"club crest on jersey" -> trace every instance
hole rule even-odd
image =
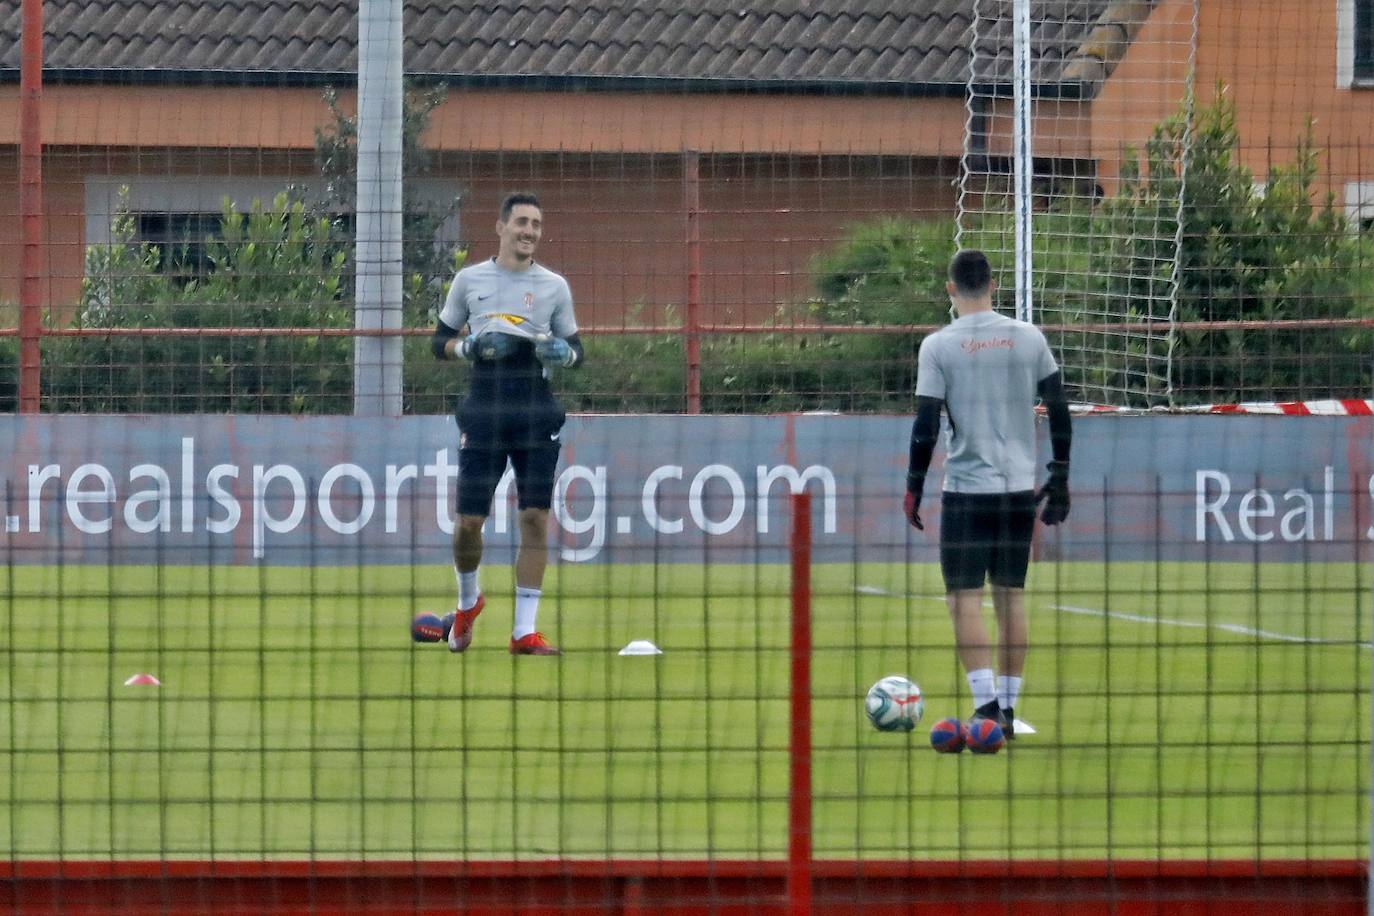
[[[532,291],[527,291],[524,296],[524,304],[527,311],[532,310],[534,302],[534,295]]]

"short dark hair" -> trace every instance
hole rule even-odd
[[[991,268],[986,255],[979,249],[965,249],[957,252],[950,261],[948,275],[958,291],[966,295],[977,295],[986,292],[991,280]]]
[[[533,192],[515,192],[507,195],[502,202],[499,213],[501,222],[508,221],[514,207],[520,205],[531,205],[542,210],[539,200]]]

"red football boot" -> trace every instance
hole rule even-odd
[[[466,650],[471,643],[473,627],[476,619],[481,612],[485,604],[485,594],[479,594],[476,602],[472,608],[466,611],[455,611],[454,621],[448,635],[448,646],[451,652],[460,653]]]
[[[542,633],[536,631],[518,639],[512,638],[509,645],[509,652],[513,655],[528,655],[551,656],[562,655],[561,650],[549,643]]]

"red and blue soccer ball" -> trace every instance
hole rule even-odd
[[[443,622],[438,615],[431,613],[422,613],[415,616],[412,621],[411,630],[412,639],[416,642],[423,643],[438,642],[446,637],[446,632]]]
[[[1004,742],[1004,734],[1002,729],[994,720],[982,717],[975,717],[965,728],[965,741],[970,751],[979,754],[993,754],[1000,750]]]
[[[932,747],[939,753],[959,753],[965,748],[965,727],[959,719],[954,717],[946,717],[937,722],[931,730],[930,739]]]

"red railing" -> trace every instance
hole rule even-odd
[[[682,916],[728,913],[786,916],[798,912],[788,894],[791,867],[788,862],[749,860],[530,860],[514,861],[0,861],[0,907],[13,914],[65,913],[116,916],[146,912],[220,914],[464,913],[471,914],[549,913],[670,914]],[[1364,916],[1367,863],[1357,860],[1289,861],[1212,860],[850,861],[829,860],[812,862],[812,915],[935,916],[952,912],[1025,916],[1096,916],[1191,913],[1213,916]]]

